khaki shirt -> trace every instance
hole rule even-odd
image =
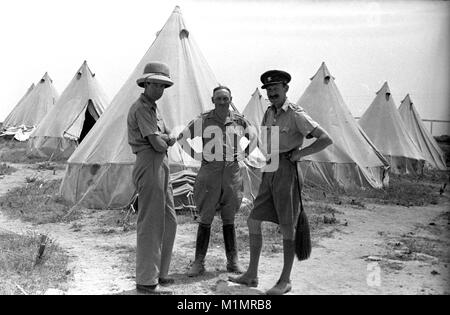
[[[133,153],[135,154],[141,151],[153,148],[146,137],[159,134],[167,133],[167,129],[161,117],[158,112],[156,103],[147,98],[144,94],[141,94],[137,101],[132,105],[128,113],[127,121],[128,133],[128,142],[131,147]]]
[[[305,137],[315,130],[319,125],[300,107],[286,99],[286,101],[282,107],[277,111],[276,107],[272,105],[268,108],[263,117],[262,126],[269,127],[277,126],[279,133],[278,142],[278,151],[277,148],[276,143],[271,143],[270,133],[274,130],[265,132],[263,127],[262,130],[262,144],[267,146],[268,150],[264,150],[271,153],[284,153],[301,147]]]
[[[202,137],[203,159],[209,162],[216,160],[227,161],[241,161],[249,154],[248,150],[253,142],[257,141],[256,130],[247,119],[243,116],[231,110],[224,123],[216,114],[214,109],[203,114],[199,117],[190,122],[183,132],[183,134],[189,134],[191,139],[198,137]],[[244,137],[248,139],[247,144],[244,151],[241,141]],[[215,152],[221,149],[221,152]]]

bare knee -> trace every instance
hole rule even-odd
[[[295,240],[295,233],[294,226],[290,224],[280,224],[279,226],[284,240]]]

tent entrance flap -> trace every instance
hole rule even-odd
[[[81,112],[80,112],[72,123],[69,127],[64,133],[64,137],[74,140],[78,141],[80,143],[88,133],[100,116],[94,105],[93,101],[89,98],[88,102]]]
[[[85,118],[83,126],[78,142],[81,143],[85,137],[92,128],[96,122],[99,118],[99,114],[96,110],[91,100],[89,100],[88,108],[85,112]]]

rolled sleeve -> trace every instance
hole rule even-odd
[[[305,136],[306,136],[312,133],[319,125],[319,124],[312,119],[304,110],[296,110],[294,116],[295,124],[298,130]]]
[[[143,106],[136,111],[136,119],[139,130],[144,138],[148,136],[161,134],[158,128],[158,123],[157,116],[156,112],[151,109],[147,111]]]

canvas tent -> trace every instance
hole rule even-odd
[[[19,113],[20,113],[20,109],[21,105],[26,97],[30,94],[33,89],[34,89],[35,85],[33,82],[29,88],[28,88],[26,92],[8,115],[3,122],[3,126],[14,126],[18,124],[14,121],[16,120]]]
[[[242,114],[243,114],[256,129],[259,137],[260,137],[261,130],[260,129],[263,117],[265,112],[270,105],[270,103],[267,99],[263,97],[258,88],[257,87],[254,93],[253,93]],[[255,148],[255,150],[251,153],[250,157],[246,161],[246,163],[254,168],[262,168],[265,164],[265,159],[259,148]]]
[[[33,82],[32,84],[13,109],[8,115],[0,126],[0,136],[14,136],[22,131],[21,125],[14,122],[20,114],[21,112],[21,105],[23,101],[30,93],[34,88],[35,86]]]
[[[410,136],[396,107],[387,82],[385,82],[382,87],[376,94],[376,96],[372,103],[360,119],[359,124],[375,145],[389,162],[391,172],[397,174],[417,174],[423,171],[424,158]]]
[[[388,163],[362,130],[347,107],[335,83],[335,79],[330,73],[325,63],[322,64],[316,74],[311,78],[311,82],[296,104],[301,107],[328,132],[333,141],[332,145],[320,152],[303,158],[300,167],[303,173],[305,181],[323,187],[366,187],[381,188],[388,183]],[[303,145],[308,146],[311,140],[307,139]]]
[[[79,68],[54,107],[50,110],[30,137],[28,152],[31,155],[45,157],[53,159],[67,159],[73,152],[78,144],[92,127],[103,112],[109,101],[94,74],[88,66],[86,60]]]
[[[46,72],[42,78],[32,90],[31,87],[27,93],[8,116],[5,120],[3,126],[5,134],[13,134],[20,138],[20,140],[26,140],[32,132],[42,120],[50,109],[54,106],[58,99],[59,95],[53,85],[53,81]]]
[[[263,117],[265,112],[270,105],[270,103],[267,99],[263,97],[258,88],[256,88],[249,101],[244,109],[243,114],[256,129],[259,137],[260,137],[261,130],[260,129]],[[261,169],[265,164],[265,159],[262,153],[259,148],[255,148],[255,149],[245,161],[247,168],[247,172],[250,179],[251,191],[251,196],[250,201],[253,201],[256,197],[258,191],[262,176]]]
[[[176,7],[164,26],[158,33],[156,39],[117,94],[110,105],[83,142],[69,159],[66,173],[61,186],[61,194],[68,201],[74,203],[78,202],[92,208],[122,208],[128,205],[134,193],[134,187],[132,183],[132,171],[135,160],[127,140],[127,116],[129,109],[143,91],[135,82],[140,77],[146,64],[151,61],[160,61],[169,65],[171,77],[175,84],[166,90],[163,96],[158,102],[158,109],[168,127],[176,134],[190,121],[202,112],[212,108],[211,97],[212,89],[218,85],[213,73],[200,51],[185,23],[179,7]],[[169,149],[169,161],[172,172],[195,168],[199,166],[199,162],[192,160],[177,144]]]
[[[425,159],[427,167],[443,170],[447,169],[445,161],[444,154],[431,134],[424,125],[421,118],[408,94],[401,103],[401,104],[398,110],[407,130]]]
[[[263,97],[258,88],[257,87],[255,91],[252,95],[248,103],[244,109],[243,114],[253,125],[257,127],[258,132],[265,112],[270,105],[270,103],[267,99]]]

